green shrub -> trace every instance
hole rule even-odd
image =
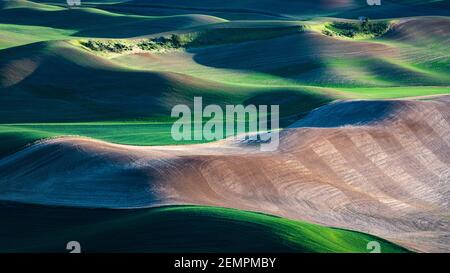
[[[172,34],[170,40],[171,43],[174,48],[179,48],[183,46],[183,42],[180,36],[176,34]]]
[[[150,40],[144,40],[139,42],[137,45],[141,50],[148,50],[146,51],[157,50],[159,48],[158,44],[153,41],[154,40],[148,39]]]
[[[381,36],[389,30],[389,23],[384,21],[376,22],[372,22],[367,19],[363,21],[358,23],[350,22],[334,22],[328,25],[326,30],[333,32],[338,35],[352,38],[359,34],[372,35],[375,37]]]
[[[221,28],[199,32],[183,34],[173,34],[168,37],[163,36],[159,37],[150,38],[143,40],[90,40],[81,42],[82,45],[94,51],[104,52],[121,53],[125,51],[129,51],[136,47],[142,50],[149,51],[156,51],[168,49],[174,49],[213,45],[229,43],[233,43],[256,40],[273,38],[285,35],[298,33],[304,30],[304,26],[288,26],[290,27],[272,28],[251,28],[247,29],[235,28]]]
[[[85,42],[83,41],[82,40],[81,44],[86,47],[94,51],[109,52],[117,53],[121,53],[124,51],[128,51],[133,49],[133,46],[131,45],[126,44],[120,41],[100,40],[89,40]]]
[[[330,30],[326,29],[325,29],[321,31],[323,32],[322,33],[325,35],[329,36],[333,36],[333,34]]]

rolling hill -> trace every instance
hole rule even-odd
[[[46,27],[73,31],[70,36],[82,37],[125,38],[176,30],[225,21],[223,19],[211,16],[199,14],[192,14],[168,16],[149,16],[127,15],[115,13],[92,7],[68,8],[65,4],[61,7],[50,5],[37,4],[30,1],[24,1],[8,0],[6,5],[0,6],[0,24],[8,24],[39,27]]]
[[[359,16],[368,16],[371,18],[386,18],[431,15],[443,15],[448,16],[450,13],[450,7],[447,1],[443,0],[436,1],[430,0],[385,0],[381,6],[368,6],[365,0],[325,0],[310,2],[312,1],[291,1],[287,0],[277,1],[272,0],[238,1],[221,1],[211,0],[203,1],[201,0],[191,1],[187,5],[185,1],[179,0],[161,0],[157,1],[143,0],[134,0],[102,7],[105,9],[113,11],[123,11],[143,15],[187,14],[192,13],[199,13],[212,15],[231,20],[265,20],[276,19],[280,20],[293,19],[309,19],[323,16],[355,19]]]
[[[181,103],[191,105],[193,96],[203,96],[205,103],[218,103],[222,105],[250,101],[254,98],[275,90],[289,94],[298,100],[305,99],[314,103],[305,106],[307,110],[315,108],[321,100],[325,100],[327,96],[323,94],[314,94],[307,88],[286,88],[252,87],[224,84],[205,79],[201,79],[175,72],[138,70],[129,68],[88,52],[66,42],[43,42],[4,50],[0,53],[1,59],[0,64],[1,112],[0,123],[7,123],[74,121],[89,121],[138,119],[159,116],[170,116],[170,109],[175,105]],[[27,102],[32,103],[34,107],[25,107]],[[50,84],[44,79],[54,78]],[[313,102],[316,97],[317,103]]]
[[[378,242],[383,253],[409,252],[403,248],[379,238],[361,233],[325,227],[261,214],[229,209],[195,206],[176,206],[128,211],[96,209],[86,210],[74,208],[33,206],[10,203],[1,203],[0,208],[0,216],[5,222],[0,243],[0,252],[66,252],[65,245],[75,238],[81,243],[83,252],[201,252],[227,253],[232,252],[306,252],[310,253],[323,252],[370,252],[366,245],[372,241]],[[31,228],[23,229],[24,216],[36,224]]]
[[[367,252],[367,242],[380,241],[383,252],[450,252],[450,225],[448,172],[450,163],[450,4],[444,0],[382,0],[382,6],[368,6],[365,0],[244,0],[240,1],[194,0],[83,0],[80,7],[68,7],[66,0],[0,0],[0,222],[0,252],[64,252],[67,241],[80,240],[86,252],[175,252]],[[171,109],[178,104],[192,105],[195,96],[203,97],[203,104],[280,105],[280,144],[276,152],[260,152],[258,143],[241,138],[206,143],[202,140],[177,142],[171,137]]]
[[[417,251],[446,251],[448,247],[447,237],[448,229],[448,185],[439,179],[449,163],[449,129],[448,96],[424,101],[362,101],[337,103],[320,108],[283,131],[280,137],[280,146],[277,152],[266,154],[250,143],[229,141],[201,145],[141,147],[119,145],[81,138],[62,138],[42,142],[0,160],[0,199],[25,203],[87,207],[134,208],[178,204],[190,204],[220,206],[256,211],[374,234]]]

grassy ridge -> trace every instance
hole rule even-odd
[[[333,17],[357,18],[357,16],[362,15],[380,18],[391,18],[392,16],[403,17],[427,14],[437,14],[448,15],[450,8],[448,1],[442,0],[394,0],[384,3],[380,6],[370,6],[364,1],[341,2],[337,1],[302,1],[280,0],[232,1],[228,2],[209,0],[196,0],[188,2],[181,0],[156,0],[151,1],[143,0],[134,0],[125,3],[103,8],[113,10],[125,10],[133,13],[142,15],[159,13],[164,14],[168,12],[180,14],[193,13],[209,14],[219,16],[223,18],[236,20],[255,19],[265,20],[274,18],[281,19],[292,18],[305,19],[328,16]]]
[[[146,39],[110,40],[81,40],[80,44],[94,52],[113,53],[122,53],[138,49],[145,51],[156,52],[162,52],[166,50],[170,50],[183,48],[185,49],[199,47],[242,42],[269,39],[286,35],[301,33],[305,27],[301,25],[296,26],[261,28],[218,28],[204,31],[192,32],[185,34],[172,34],[168,37],[164,36]]]
[[[101,9],[102,3],[99,8],[82,5],[76,8],[68,8],[64,1],[62,6],[48,5],[33,5],[31,1],[17,1],[11,0],[12,3],[21,2],[21,5],[12,6],[12,8],[0,6],[0,24],[8,24],[21,25],[25,27],[45,27],[69,30],[74,32],[70,35],[81,37],[116,38],[126,38],[170,31],[175,31],[180,29],[204,25],[211,23],[224,22],[225,20],[212,16],[191,14],[168,16],[141,16],[111,12]]]
[[[358,252],[365,253],[370,252],[366,248],[368,242],[375,241],[380,243],[382,252],[408,252],[405,249],[382,239],[362,233],[326,227],[257,213],[214,207],[192,206],[177,206],[148,209],[122,210],[85,209],[54,207],[43,207],[30,205],[0,204],[0,217],[3,223],[3,231],[0,235],[0,251],[11,252],[66,252],[64,244],[75,239],[81,243],[83,252],[264,252]]]
[[[171,130],[172,122],[95,122],[91,123],[74,123],[34,124],[8,125],[0,125],[0,158],[15,152],[28,145],[39,140],[63,136],[81,136],[94,138],[114,143],[136,145],[165,145],[188,144],[200,143],[202,141],[174,141],[171,135]]]
[[[312,34],[314,27],[307,31],[299,25],[326,25],[326,20],[303,22],[276,20],[227,22],[215,17],[193,15],[179,16],[131,15],[121,12],[122,5],[93,4],[74,9],[59,6],[38,4],[28,1],[10,1],[0,7],[0,50],[0,69],[0,156],[12,153],[28,144],[40,139],[68,135],[79,135],[122,144],[147,145],[175,144],[170,137],[170,124],[159,120],[167,118],[172,107],[179,103],[191,105],[194,96],[202,96],[205,104],[280,104],[282,127],[303,117],[310,110],[339,98],[378,99],[444,94],[450,92],[448,47],[442,29],[450,23],[447,17],[427,17],[409,20],[406,27],[400,27],[378,39],[365,39],[352,41]],[[56,41],[70,38],[74,35],[93,37],[127,37],[139,34],[148,34],[167,30],[176,31],[186,27],[190,31],[175,37],[181,37],[187,52],[152,54],[128,54],[110,59],[85,50],[75,43]],[[301,1],[276,7],[295,12],[314,4]],[[345,23],[344,29],[384,33],[383,24],[378,28],[369,27],[365,30],[355,23]],[[414,1],[415,5],[437,4],[432,1]],[[157,122],[136,124],[132,120],[153,120]],[[270,0],[251,4],[265,8]],[[115,6],[111,13],[101,8]],[[217,5],[215,1],[205,3],[201,5]],[[149,4],[137,1],[129,4]],[[215,47],[198,48],[209,44]],[[110,123],[119,119],[122,123]],[[19,125],[10,123],[29,123]]]
[[[411,21],[410,32],[405,32],[403,25],[377,38],[373,37],[386,31],[384,23],[378,21],[367,23],[375,26],[382,25],[379,29],[368,28],[367,33],[362,30],[356,34],[358,39],[342,38],[338,36],[329,37],[321,33],[320,28],[325,28],[326,24],[311,22],[307,31],[283,35],[263,40],[255,39],[246,43],[219,44],[215,47],[190,49],[184,54],[179,52],[154,55],[146,54],[126,54],[114,57],[114,61],[137,69],[157,71],[174,71],[195,77],[209,79],[223,83],[244,84],[262,84],[270,86],[281,85],[285,86],[302,85],[337,88],[344,87],[388,87],[411,86],[448,86],[450,79],[445,35],[438,31],[448,25],[450,21],[445,19],[427,17]],[[430,39],[425,31],[421,31],[425,26],[433,25],[434,39]],[[359,23],[345,23],[359,27]]]
[[[416,97],[434,95],[441,95],[450,93],[450,86],[448,87],[421,86],[418,87],[410,86],[412,87],[400,87],[378,88],[380,87],[366,88],[363,87],[359,88],[339,88],[338,90],[347,94],[352,97],[366,99],[391,99],[412,97]]]
[[[75,37],[69,37],[77,31],[67,29],[60,29],[48,27],[38,26],[34,26],[11,24],[0,24],[0,50],[6,48],[18,46],[36,42],[45,41],[66,39]]]
[[[226,104],[282,104],[280,112],[282,126],[294,121],[311,110],[333,100],[333,96],[307,88],[297,87],[293,88],[226,84],[191,77],[180,74],[138,70],[119,65],[104,58],[89,53],[66,42],[47,42],[0,50],[0,69],[6,72],[0,76],[0,125],[0,157],[11,153],[39,139],[66,135],[77,135],[96,138],[117,143],[143,145],[175,144],[170,136],[170,124],[166,122],[173,106],[180,103],[192,106],[194,96],[202,96],[204,104],[218,104],[222,106]],[[136,124],[132,120],[150,120],[155,122]],[[6,123],[22,123],[22,125],[6,125]],[[120,123],[110,123],[118,120],[124,121]],[[48,124],[57,122],[61,124]]]
[[[170,108],[179,103],[191,105],[194,96],[202,96],[205,104],[280,104],[282,127],[297,120],[313,109],[338,98],[361,98],[380,99],[450,93],[449,86],[419,86],[409,87],[401,85],[424,85],[443,84],[448,82],[448,60],[438,57],[443,54],[433,48],[433,52],[424,49],[417,51],[417,47],[387,40],[377,40],[375,44],[383,44],[403,50],[407,59],[419,62],[411,64],[391,58],[344,58],[325,56],[320,60],[304,60],[301,55],[313,49],[308,39],[317,43],[316,48],[329,45],[306,34],[296,34],[300,30],[295,26],[280,28],[261,28],[245,34],[239,32],[246,23],[240,23],[237,29],[223,29],[207,31],[198,43],[227,44],[194,52],[194,58],[189,60],[185,55],[160,54],[155,58],[148,59],[141,55],[125,56],[111,60],[91,53],[71,43],[65,42],[45,42],[0,50],[0,83],[0,157],[12,153],[28,144],[40,139],[68,135],[77,135],[95,138],[115,143],[141,145],[186,144],[173,141],[170,135],[171,124],[160,121],[170,115]],[[300,85],[298,75],[313,82],[321,78],[335,82],[334,86],[325,88]],[[369,88],[360,83],[351,85],[339,84],[343,77],[350,74],[363,82],[371,82],[379,85]],[[134,119],[158,121],[138,124],[129,121]],[[424,58],[413,58],[413,52],[419,52]],[[364,41],[348,43],[357,45],[356,51]],[[256,40],[242,45],[238,42],[250,40]],[[12,123],[28,123],[32,124],[10,125]],[[111,124],[118,119],[124,122]],[[300,52],[298,57],[290,52]],[[333,41],[338,47],[340,41]],[[62,122],[56,125],[48,122]],[[220,62],[213,59],[219,56]],[[245,62],[240,56],[246,56]],[[237,71],[233,68],[245,68]],[[101,123],[89,123],[94,120]],[[20,31],[25,31],[23,25]]]
[[[75,122],[41,123],[0,124],[0,158],[13,153],[34,142],[43,139],[64,136],[80,136],[94,138],[114,143],[133,145],[172,145],[201,143],[205,141],[174,141],[171,135],[171,129],[174,119],[167,117],[150,118],[151,121],[124,121],[114,122],[110,121],[92,122]],[[343,97],[373,99],[388,98],[398,98],[411,96],[434,95],[450,93],[450,88],[440,87],[393,87],[391,88],[344,88],[336,89]],[[282,126],[286,126],[302,117],[302,110],[305,114],[311,109],[327,103],[328,99],[324,97],[308,97],[281,92],[286,98],[290,97],[289,103],[284,103],[282,110]],[[273,94],[269,92],[251,98],[245,102],[251,104],[270,104],[276,101]]]

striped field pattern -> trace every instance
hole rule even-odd
[[[443,96],[419,100],[346,101],[333,103],[319,108],[281,132],[279,150],[269,153],[259,151],[259,146],[242,140],[227,140],[200,145],[140,147],[113,144],[85,138],[67,137],[43,141],[0,160],[0,200],[37,204],[116,208],[132,208],[179,204],[211,205],[256,211],[369,233],[389,240],[416,251],[450,252],[450,184],[448,172],[450,165],[450,96]]]

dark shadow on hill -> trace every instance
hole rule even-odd
[[[197,13],[215,16],[230,20],[268,20],[272,19],[283,20],[306,18],[317,16],[326,16],[350,8],[338,3],[333,4],[332,1],[300,1],[278,0],[238,1],[226,1],[204,0],[200,1],[196,0],[187,2],[178,0],[167,0],[153,1],[133,0],[123,3],[119,3],[114,5],[102,6],[102,9],[118,12],[124,12],[141,15],[159,15],[188,14]]]
[[[348,101],[346,102],[338,102],[329,104],[311,111],[307,116],[291,125],[290,128],[311,127],[325,128],[355,125],[359,126],[373,124],[387,119],[391,117],[399,110],[403,103],[400,101]]]
[[[120,13],[122,12],[141,15],[165,15],[198,13],[221,17],[230,20],[241,20],[294,19],[306,19],[314,17],[323,17],[327,16],[341,18],[357,19],[360,16],[368,16],[371,18],[388,18],[414,16],[435,15],[441,15],[448,16],[450,13],[450,5],[448,1],[432,1],[426,0],[420,1],[416,1],[412,4],[402,0],[382,0],[381,6],[369,6],[365,0],[355,1],[335,1],[331,0],[313,1],[264,0],[252,1],[225,1],[203,0],[191,1],[188,3],[182,0],[165,0],[155,1],[133,0],[128,2],[109,5],[102,5],[100,8]]]
[[[375,239],[388,249],[395,252],[408,252],[408,250],[382,239],[362,233],[315,226],[299,223],[295,226],[292,222],[284,223],[284,219],[264,214],[219,208],[187,206],[175,206],[158,208],[117,210],[72,208],[68,207],[54,207],[5,202],[0,202],[0,218],[4,221],[0,237],[0,252],[43,252],[66,253],[70,251],[66,249],[67,243],[75,240],[79,242],[84,253],[101,252],[148,252],[169,253],[173,252],[198,253],[255,253],[318,252],[328,248],[329,251],[349,251],[354,250],[365,251],[359,243]],[[341,248],[333,247],[333,242],[325,243],[314,236],[305,236],[309,228],[331,232],[337,237],[346,236],[356,244]],[[333,234],[329,235],[325,232],[324,236],[332,238]]]
[[[126,70],[109,63],[102,63],[102,59],[72,48],[49,45],[57,48],[47,48],[47,43],[38,43],[29,45],[7,49],[0,52],[0,70],[2,74],[0,78],[0,123],[39,122],[82,121],[118,120],[137,119],[155,116],[170,116],[171,109],[175,104],[188,102],[192,101],[194,96],[203,96],[205,103],[218,101],[229,102],[233,97],[224,100],[221,86],[207,83],[191,77],[173,73],[161,73]],[[36,65],[36,69],[29,74],[26,73],[27,67]],[[14,77],[18,78],[15,82],[7,83]]]
[[[139,1],[128,1],[130,2],[120,3],[104,6],[106,5],[99,6],[101,9],[117,13],[150,16],[166,16],[173,15],[198,14],[203,14],[213,16],[215,16],[229,20],[283,20],[290,19],[282,15],[268,11],[261,11],[248,9],[230,8],[231,9],[223,8],[213,8],[191,7],[187,6],[185,7],[165,5],[163,4],[154,4],[147,2],[146,3]]]
[[[371,6],[367,5],[363,5],[355,9],[337,13],[335,16],[339,18],[357,19],[359,16],[363,16],[374,19],[382,19],[403,17],[422,16],[450,16],[450,2],[446,1],[431,1],[427,0],[419,1],[413,1],[416,3],[408,3],[408,1],[402,0],[381,0],[381,5],[377,6],[375,5]]]
[[[407,61],[398,59],[400,50],[396,47],[374,42],[344,40],[307,31],[302,33],[287,35],[280,37],[263,40],[222,45],[204,48],[194,48],[188,50],[194,55],[193,59],[199,64],[211,67],[261,73],[279,77],[305,85],[336,86],[375,86],[381,81],[395,86],[400,85],[446,85],[445,81],[436,77],[431,73],[422,73],[401,64]],[[434,60],[428,60],[423,52],[418,52],[416,59],[423,56],[425,62],[420,65],[432,64]],[[445,36],[441,34],[433,37],[437,40],[446,40]],[[436,71],[442,68],[430,66],[430,72]],[[357,73],[350,73],[346,70],[354,71]],[[390,58],[393,62],[387,62]],[[242,36],[247,35],[244,31]]]
[[[3,220],[4,225],[0,237],[0,252],[69,252],[64,248],[69,241],[78,240],[82,246],[84,252],[243,252],[303,252],[306,250],[282,242],[277,235],[272,233],[270,229],[251,221],[244,223],[239,220],[215,215],[179,211],[167,212],[157,209],[115,210],[36,206],[11,203],[0,203],[0,216]]]
[[[307,31],[302,33],[288,35],[281,37],[263,40],[238,43],[205,48],[189,49],[194,55],[193,59],[198,63],[205,66],[243,71],[262,73],[286,79],[299,84],[327,86],[346,85],[352,86],[358,83],[357,75],[345,78],[336,73],[338,68],[327,61],[340,58],[346,61],[356,60],[361,61],[370,59],[372,45],[339,40]]]
[[[322,95],[318,93],[293,91],[288,89],[284,90],[275,90],[270,92],[259,94],[246,100],[243,104],[264,105],[280,105],[280,127],[285,127],[305,116],[312,110],[330,102],[334,99],[329,96]]]
[[[131,70],[121,67],[104,59],[76,48],[65,42],[41,42],[33,44],[1,50],[0,58],[0,123],[51,122],[70,122],[142,119],[154,117],[169,117],[173,106],[180,103],[192,106],[194,96],[202,96],[204,104],[218,104],[222,106],[229,104],[281,104],[281,117],[296,120],[298,116],[321,104],[331,101],[329,97],[299,90],[281,89],[255,89],[225,85],[171,72],[160,73]],[[243,91],[249,95],[242,98]]]
[[[301,82],[318,80],[311,77],[311,73],[320,76],[317,72],[324,68],[321,64],[318,58],[318,52],[314,52],[314,47],[309,39],[310,34],[302,33],[298,34],[293,34],[277,38],[232,44],[222,45],[200,49],[190,49],[189,51],[195,54],[193,59],[199,64],[212,67],[264,73],[300,81]],[[243,32],[244,37],[246,32]]]
[[[189,15],[173,17],[159,18],[128,16],[117,16],[104,13],[100,10],[78,9],[71,9],[51,11],[36,10],[27,8],[16,8],[12,9],[0,10],[0,23],[11,24],[28,25],[57,28],[62,29],[79,30],[72,36],[83,37],[114,38],[126,38],[177,30],[186,27],[200,25],[207,22],[203,22],[201,17],[193,15]]]

